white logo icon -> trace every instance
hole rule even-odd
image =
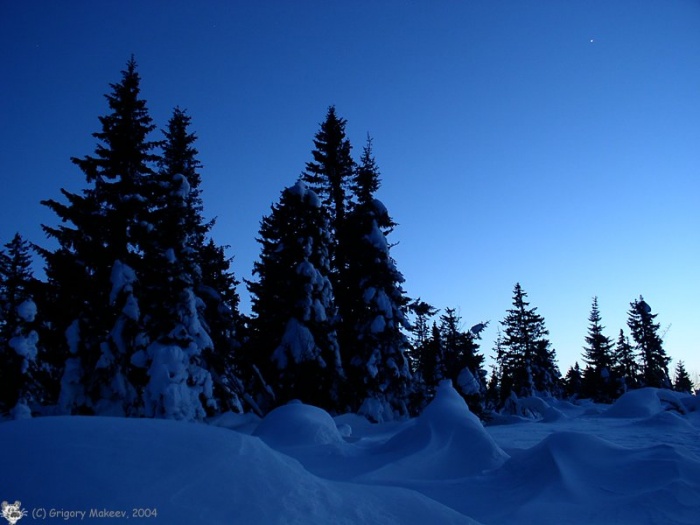
[[[27,515],[27,511],[21,509],[21,501],[16,501],[11,504],[4,500],[1,505],[2,517],[6,519],[10,525],[16,525],[17,522],[25,516]]]

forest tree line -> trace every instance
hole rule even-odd
[[[621,331],[616,343],[604,335],[596,298],[593,303],[581,370],[577,364],[561,377],[543,318],[526,302],[527,293],[517,284],[494,349],[495,367],[487,375],[479,342],[485,321],[466,329],[455,309],[446,308],[441,315],[430,303],[408,297],[388,239],[395,225],[385,205],[375,197],[381,181],[370,138],[356,161],[345,131],[346,121],[331,107],[315,136],[312,157],[296,182],[284,190],[259,229],[260,256],[246,285],[251,297],[251,315],[240,314],[238,285],[224,249],[210,236],[213,222],[205,219],[201,189],[201,167],[188,113],[176,107],[159,138],[140,90],[140,78],[133,57],[107,95],[109,111],[100,120],[94,154],[71,159],[85,178],[85,188],[77,194],[61,189],[62,197],[41,202],[56,214],[59,224],[41,226],[58,247],[50,249],[28,243],[19,233],[0,251],[0,412],[8,418],[47,414],[95,414],[199,420],[230,410],[262,414],[295,398],[336,413],[357,412],[376,422],[406,417],[421,411],[441,381],[450,379],[475,413],[484,416],[495,410],[511,410],[515,399],[529,396],[586,397],[608,403],[629,389],[650,386],[692,391],[692,384],[681,362],[672,381],[655,314],[641,297],[631,303],[627,321],[632,340]],[[32,274],[32,251],[44,260],[46,279],[39,280]]]

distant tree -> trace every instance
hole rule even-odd
[[[419,298],[409,303],[408,309],[416,317],[413,322],[411,331],[413,336],[411,342],[410,357],[412,370],[415,374],[416,380],[423,381],[422,375],[424,368],[424,355],[427,345],[430,340],[431,330],[430,319],[439,311],[434,307]]]
[[[421,358],[421,373],[427,388],[428,397],[432,398],[435,392],[435,388],[444,377],[443,372],[443,359],[444,351],[442,347],[443,342],[439,325],[434,321],[431,328],[431,334],[425,345]]]
[[[636,345],[636,349],[641,358],[642,368],[641,380],[644,386],[663,388],[671,388],[671,383],[668,371],[669,360],[663,348],[663,342],[658,333],[660,325],[654,322],[658,314],[652,314],[649,306],[640,295],[639,299],[631,303],[627,322]]]
[[[487,396],[487,374],[483,368],[484,356],[478,352],[480,334],[487,323],[480,323],[467,330],[463,330],[461,318],[455,308],[446,308],[444,313],[440,318],[440,324],[433,323],[431,334],[422,345],[418,370],[421,378],[425,397],[429,399],[433,396],[439,383],[444,380],[450,380],[457,391],[464,398],[472,412],[481,416],[486,408],[488,395],[493,394],[495,371],[491,378],[490,389]]]
[[[548,333],[544,324],[544,318],[536,313],[537,308],[528,308],[529,304],[525,299],[527,295],[518,282],[514,287],[513,305],[502,322],[504,336],[501,343],[503,348],[500,364],[502,372],[501,389],[501,399],[504,401],[513,393],[520,397],[539,395],[560,395],[559,371],[556,365],[555,353],[546,337]]]
[[[344,377],[334,323],[335,307],[332,285],[330,279],[329,249],[330,235],[327,216],[317,195],[301,181],[283,191],[279,203],[273,206],[271,214],[262,219],[259,239],[262,249],[259,261],[254,264],[254,274],[258,276],[258,281],[247,283],[251,294],[253,315],[251,322],[250,359],[270,387],[274,396],[273,404],[283,404],[294,398],[336,412],[340,410],[340,391]]]
[[[500,383],[501,379],[498,365],[492,364],[490,366],[491,372],[489,375],[486,388],[485,401],[486,410],[490,411],[495,410],[500,403]]]
[[[505,355],[506,349],[503,343],[503,334],[498,326],[496,339],[494,345],[492,358],[494,363],[491,367],[492,370],[487,387],[486,397],[488,405],[491,409],[497,409],[508,396],[502,397],[501,393],[504,386],[503,369],[505,361]],[[512,388],[512,383],[506,377],[506,388]]]
[[[440,319],[440,325],[441,353],[438,366],[440,379],[450,379],[457,390],[467,403],[471,411],[478,415],[482,414],[484,410],[484,401],[486,393],[486,374],[483,368],[484,357],[478,351],[479,347],[478,342],[481,331],[487,323],[479,323],[466,332],[461,327],[461,319],[454,308],[446,308]]]
[[[106,96],[111,113],[99,118],[102,130],[92,135],[99,140],[94,156],[71,159],[84,174],[88,186],[80,195],[61,190],[68,203],[62,204],[53,200],[42,201],[65,223],[57,227],[44,226],[45,232],[59,243],[56,251],[40,250],[46,261],[46,270],[52,301],[51,318],[57,334],[66,334],[59,351],[67,355],[62,382],[60,403],[67,411],[83,413],[137,414],[140,410],[137,393],[131,378],[131,355],[138,342],[140,315],[138,300],[140,283],[136,277],[147,232],[156,226],[151,222],[149,201],[154,164],[157,159],[153,152],[158,143],[147,140],[154,126],[140,93],[140,80],[133,57],[127,64],[120,82],[111,85],[112,92]]]
[[[597,297],[594,297],[590,314],[588,318],[589,322],[588,333],[585,339],[585,343],[583,359],[586,364],[583,377],[583,395],[599,402],[609,402],[614,398],[617,385],[612,376],[613,372],[613,350],[614,344],[611,339],[603,334],[604,326],[602,326]]]
[[[614,362],[613,367],[614,373],[619,382],[619,393],[621,394],[631,389],[638,388],[639,384],[639,369],[634,350],[629,340],[629,337],[625,336],[624,332],[621,328],[619,334],[614,351]]]
[[[568,370],[564,380],[564,387],[565,395],[570,398],[576,398],[581,394],[582,388],[583,376],[578,361]]]
[[[675,370],[673,385],[673,389],[679,392],[688,393],[693,393],[694,389],[694,386],[689,374],[685,368],[683,361],[678,361]]]
[[[17,233],[0,253],[0,413],[8,413],[15,418],[28,417],[43,399],[39,378],[40,370],[38,360],[38,342],[39,338],[36,326],[37,307],[34,298],[37,283],[31,269],[30,244]]]
[[[409,309],[415,316],[415,320],[412,326],[412,332],[413,336],[412,343],[415,347],[420,347],[429,339],[431,331],[429,321],[439,310],[419,298],[414,300],[408,305]]]

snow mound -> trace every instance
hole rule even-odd
[[[414,491],[400,488],[367,486],[323,480],[309,473],[296,461],[267,447],[261,440],[240,433],[201,424],[159,420],[94,417],[52,417],[4,423],[0,425],[0,440],[6,453],[0,457],[0,486],[11,491],[5,498],[19,499],[25,509],[103,509],[126,512],[125,519],[112,519],[112,523],[130,523],[133,508],[156,510],[156,519],[145,520],[171,525],[206,524],[210,525],[302,523],[307,524],[410,524],[441,523],[474,525],[474,521]],[[82,521],[78,515],[71,523]]]
[[[499,467],[507,459],[507,455],[486,431],[479,419],[471,412],[463,399],[452,386],[450,381],[443,381],[439,386],[434,399],[420,416],[380,447],[380,452],[395,455],[391,462],[370,474],[373,480],[397,480],[418,479],[429,480],[461,478]]]
[[[515,510],[511,518],[518,523],[543,523],[543,516],[577,515],[576,505],[586,509],[582,517],[584,523],[690,523],[687,518],[697,519],[700,503],[696,496],[700,493],[700,460],[681,447],[661,445],[638,449],[625,448],[590,435],[572,432],[557,432],[545,438],[541,443],[511,458],[496,476],[496,481],[518,489],[503,497],[503,504]]]
[[[684,417],[674,412],[659,412],[648,418],[633,422],[632,425],[635,426],[647,428],[655,428],[667,432],[674,430],[693,430],[693,425]]]
[[[627,392],[620,397],[603,415],[607,417],[626,418],[647,418],[664,411],[672,410],[683,414],[687,412],[684,402],[684,398],[691,397],[686,394],[682,394],[668,390],[653,388],[643,388]]]
[[[253,434],[261,439],[271,447],[275,449],[283,449],[299,447],[308,447],[321,445],[338,444],[344,441],[333,418],[325,410],[298,402],[292,402],[286,405],[276,408],[265,417]]]
[[[503,412],[507,414],[518,416],[529,419],[533,419],[545,422],[554,422],[567,417],[560,409],[555,408],[542,398],[537,396],[519,398],[513,393],[510,398],[506,401]]]

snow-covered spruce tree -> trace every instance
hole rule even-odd
[[[63,348],[67,354],[61,388],[60,404],[71,413],[139,414],[140,408],[131,375],[131,355],[138,344],[140,315],[137,271],[141,262],[141,252],[149,229],[154,227],[149,216],[152,167],[157,158],[152,152],[157,143],[147,140],[154,127],[140,92],[140,79],[132,56],[119,82],[111,85],[112,92],[106,96],[110,113],[100,118],[101,130],[92,135],[99,140],[94,156],[71,159],[84,174],[88,187],[78,194],[60,190],[68,202],[63,204],[53,200],[43,201],[64,223],[57,227],[44,226],[45,232],[59,243],[55,251],[42,250],[54,305],[51,309],[51,321],[56,330],[64,335]]]
[[[203,304],[194,291],[201,279],[200,256],[209,225],[202,218],[201,209],[199,163],[194,145],[195,135],[189,132],[190,117],[176,107],[164,133],[162,155],[157,173],[152,177],[152,208],[151,221],[156,226],[147,232],[148,239],[143,248],[143,262],[139,276],[142,282],[141,312],[147,346],[132,355],[131,363],[142,371],[144,412],[145,416],[189,420],[202,419],[216,409],[212,377],[204,364],[203,353],[213,350],[213,343],[202,316]]]
[[[195,146],[197,136],[189,131],[191,119],[181,108],[175,108],[164,135],[162,159],[156,180],[161,190],[156,219],[157,224],[155,256],[161,258],[161,264],[153,266],[161,269],[163,261],[168,270],[150,278],[168,297],[167,303],[156,295],[151,305],[155,308],[154,318],[164,320],[167,326],[161,326],[159,338],[163,343],[162,334],[178,333],[178,344],[189,347],[188,381],[191,396],[198,391],[202,408],[210,412],[215,405],[221,411],[231,410],[240,412],[247,408],[257,408],[248,395],[238,373],[237,354],[240,347],[239,334],[241,319],[238,309],[239,299],[236,289],[238,282],[230,268],[230,259],[226,257],[225,248],[216,244],[208,235],[214,222],[204,220],[201,193],[201,166]],[[214,390],[209,392],[210,377]],[[179,323],[185,330],[176,327],[173,323]],[[154,351],[158,343],[149,348]],[[199,408],[194,412],[201,415]]]
[[[689,374],[686,369],[683,361],[678,361],[675,370],[674,374],[673,389],[679,392],[688,393],[694,393],[694,386]]]
[[[331,239],[328,218],[318,196],[300,181],[282,192],[279,203],[273,206],[270,215],[263,218],[258,239],[262,247],[260,258],[254,265],[254,273],[259,280],[248,282],[252,302],[251,337],[249,348],[250,360],[269,384],[271,399],[259,399],[264,409],[296,399],[335,412],[340,411],[340,389],[344,376],[334,324],[335,308],[332,285],[330,280],[329,245]]]
[[[507,315],[501,323],[504,335],[502,341],[503,352],[499,363],[502,372],[501,387],[501,399],[504,403],[513,393],[519,397],[536,396],[557,396],[561,392],[559,371],[556,365],[556,357],[548,339],[543,317],[536,313],[537,308],[528,308],[529,304],[525,299],[527,295],[518,282],[514,287],[513,308],[507,311]]]
[[[630,303],[631,308],[628,312],[628,319],[627,323],[636,344],[636,349],[641,359],[642,368],[641,375],[641,381],[644,386],[662,388],[672,388],[668,370],[669,359],[663,348],[662,340],[658,333],[660,325],[654,321],[658,314],[652,314],[650,306],[644,300],[641,295],[640,298]]]
[[[622,394],[631,389],[639,388],[639,366],[637,362],[634,350],[628,338],[620,328],[619,335],[614,350],[614,356],[613,369],[615,377],[618,378],[618,394]]]
[[[599,310],[597,297],[594,297],[589,318],[588,333],[585,338],[586,344],[584,350],[583,359],[587,366],[584,370],[581,394],[585,397],[589,397],[599,402],[610,402],[615,396],[617,389],[617,382],[613,376],[613,350],[614,344],[611,339],[603,334],[604,327],[601,323],[601,315]]]
[[[385,206],[373,196],[379,185],[379,174],[368,139],[355,179],[357,200],[342,227],[343,232],[339,239],[346,257],[346,266],[340,269],[339,280],[344,300],[340,305],[342,323],[340,331],[341,342],[348,378],[348,402],[351,409],[377,422],[408,416],[409,397],[412,392],[412,378],[407,353],[410,344],[403,330],[411,328],[406,318],[408,301],[401,286],[404,279],[391,255],[387,237],[394,225]]]
[[[31,417],[32,409],[36,409],[42,402],[44,397],[39,379],[40,365],[37,361],[39,336],[36,327],[37,306],[34,299],[37,283],[31,270],[30,244],[17,233],[0,253],[0,413],[9,414],[14,418]]]

